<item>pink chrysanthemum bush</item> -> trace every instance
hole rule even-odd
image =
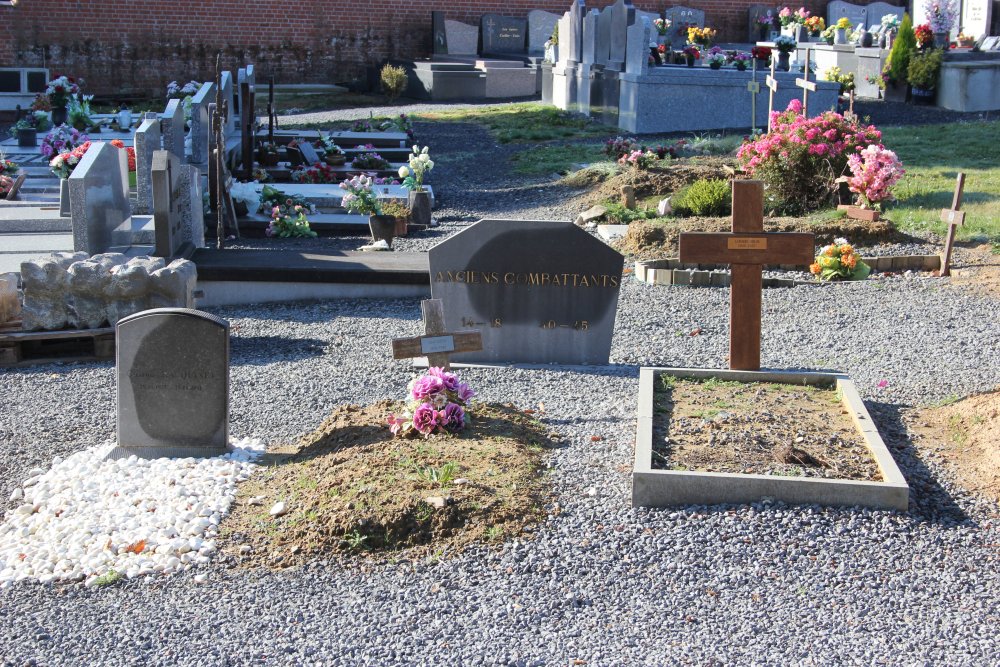
[[[397,436],[403,437],[419,434],[426,436],[436,433],[457,432],[464,428],[469,418],[466,411],[475,392],[455,374],[433,366],[423,375],[411,382],[408,388],[409,402],[408,409],[400,415],[390,414],[388,420],[390,431]]]
[[[882,211],[885,202],[892,200],[891,188],[901,179],[905,172],[896,154],[880,145],[870,145],[859,153],[850,155],[848,159],[848,166],[852,175],[847,182],[851,191],[857,193],[861,206]]]
[[[803,118],[801,101],[793,100],[785,111],[772,113],[772,131],[744,143],[738,151],[739,164],[752,177],[763,181],[772,207],[787,214],[795,215],[818,209],[829,205],[836,190],[835,180],[845,172],[849,157],[858,153],[865,147],[873,145],[881,146],[881,133],[876,127],[848,120],[836,112],[827,112],[812,118]]]

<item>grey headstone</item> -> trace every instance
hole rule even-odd
[[[68,179],[74,246],[74,250],[84,252],[90,255],[104,252],[111,244],[113,231],[131,220],[131,212],[128,191],[124,189],[122,174],[127,175],[127,153],[106,142],[94,142]]]
[[[765,29],[763,37],[766,39],[774,25],[779,10],[773,5],[753,4],[748,8],[748,41],[752,43],[761,40],[761,30],[760,25],[757,21],[759,17],[771,17],[771,26]]]
[[[163,148],[171,152],[180,159],[185,159],[185,121],[183,108],[179,99],[173,99],[168,101],[167,105],[161,119],[161,128],[163,140]]]
[[[227,114],[224,132],[226,137],[230,136],[235,132],[237,125],[234,102],[234,86],[232,73],[228,71],[222,71],[220,78],[220,86],[222,93],[222,99],[227,105]]]
[[[479,27],[470,25],[457,21],[445,19],[445,23],[446,41],[449,55],[476,55],[478,50],[479,36]]]
[[[649,41],[653,29],[647,17],[642,15],[633,25],[629,26],[627,33],[626,72],[630,74],[641,75],[646,73],[648,69],[649,52]]]
[[[529,55],[541,55],[544,51],[544,44],[550,38],[560,17],[556,14],[540,10],[533,10],[528,13],[527,19],[528,25],[528,47],[527,51]]]
[[[176,308],[165,308],[140,312],[119,321],[116,327],[118,401],[117,405],[118,445],[109,458],[122,458],[134,455],[144,458],[175,457],[206,457],[224,454],[228,451],[229,399],[229,323],[213,315],[195,310]]]
[[[311,143],[305,140],[303,140],[298,143],[299,150],[305,160],[306,164],[311,165],[321,162],[318,153]]]
[[[681,6],[670,7],[665,12],[665,17],[671,21],[671,25],[665,36],[667,42],[674,49],[682,48],[687,41],[687,27],[705,27],[705,11]]]
[[[635,9],[630,0],[618,0],[609,8],[604,11],[612,11],[609,52],[609,66],[620,71],[624,70],[626,54],[627,28],[635,23]]]
[[[494,14],[485,14],[481,17],[480,30],[482,37],[482,54],[508,54],[523,55],[527,53],[527,33],[528,25],[525,19]]]
[[[182,194],[180,201],[180,208],[182,220],[182,233],[184,241],[191,244],[195,248],[205,247],[205,235],[204,204],[201,186],[201,175],[198,166],[182,164],[180,168],[180,180],[178,186],[179,190]]]
[[[606,65],[609,61],[613,13],[610,8],[607,8],[598,15],[597,26],[597,33],[595,43],[595,63],[599,65]]]
[[[584,64],[594,64],[596,61],[596,48],[598,21],[600,12],[596,9],[592,9],[584,18],[583,23],[582,46],[582,51],[581,62]]]
[[[160,257],[171,258],[185,253],[184,224],[181,208],[181,202],[188,194],[179,188],[181,180],[181,162],[168,151],[155,151],[152,168],[153,212],[156,239],[155,254]]]
[[[827,18],[826,23],[828,26],[833,25],[842,17],[847,17],[852,26],[867,26],[869,15],[866,7],[853,4],[839,0],[834,0],[827,5]]]
[[[447,33],[445,27],[445,13],[440,11],[432,11],[432,38],[433,46],[432,50],[433,54],[444,55],[448,53],[447,38]]]
[[[191,149],[190,162],[194,164],[201,164],[207,162],[207,151],[210,141],[209,103],[214,102],[215,92],[215,85],[211,82],[205,82],[193,97],[191,108],[191,119],[190,123],[191,139]]]
[[[146,119],[141,122],[134,135],[134,143],[136,158],[136,176],[137,198],[136,213],[149,214],[152,209],[152,186],[151,173],[153,153],[162,149],[160,121],[155,119]]]
[[[990,35],[991,29],[992,11],[994,2],[990,0],[965,0],[962,4],[962,15],[960,21],[962,28],[962,32],[978,40]],[[872,7],[869,7],[869,16],[871,16]]]
[[[476,328],[482,330],[483,351],[455,355],[452,360],[465,362],[520,363],[608,364],[624,258],[604,243],[569,222],[543,221],[483,220],[431,248],[429,252],[432,297],[444,300],[447,330]]]
[[[559,37],[560,45],[560,49],[567,48],[567,59],[572,63],[580,63],[582,60],[582,44],[583,20],[586,13],[586,9],[585,0],[574,0],[569,9],[570,21],[570,33],[564,37],[561,31]]]
[[[571,18],[568,12],[558,20],[559,31],[558,62],[565,66],[569,64],[569,56],[570,50],[568,45],[568,41],[564,41],[564,35],[569,36],[571,32]]]

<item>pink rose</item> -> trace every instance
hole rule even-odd
[[[413,425],[419,432],[426,435],[434,431],[438,424],[438,412],[429,404],[424,403],[415,410],[413,418]]]

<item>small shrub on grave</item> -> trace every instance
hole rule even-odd
[[[406,88],[408,83],[408,75],[403,67],[387,64],[381,69],[380,77],[382,89],[390,102],[396,100],[403,92]]]
[[[883,78],[889,83],[907,83],[908,68],[911,56],[916,47],[916,39],[910,15],[905,13],[883,70]]]
[[[410,214],[410,208],[398,200],[389,200],[382,204],[382,215],[391,216],[397,218],[402,218],[407,219]]]
[[[772,118],[772,131],[755,139],[746,141],[738,151],[739,164],[749,176],[765,181],[769,206],[790,215],[797,215],[828,206],[837,189],[835,180],[846,171],[849,156],[870,145],[881,146],[881,132],[872,125],[864,125],[855,120],[848,120],[833,111],[811,118],[803,118],[801,101],[793,100],[784,112],[774,114]]]
[[[605,219],[609,224],[629,224],[638,220],[646,220],[655,218],[656,214],[655,210],[643,208],[629,209],[621,203],[609,200],[602,205],[606,208]]]
[[[837,238],[833,243],[822,248],[814,263],[810,267],[810,272],[822,281],[842,280],[863,280],[869,276],[871,269],[856,254],[853,247],[843,238]]]
[[[728,181],[723,179],[697,180],[696,182],[682,189],[674,198],[671,203],[676,214],[683,216],[725,216],[731,213],[732,206],[731,187]]]
[[[925,52],[912,55],[907,70],[907,77],[910,84],[915,88],[926,90],[934,90],[937,86],[939,74],[943,57],[943,51],[939,49],[930,49]]]
[[[650,152],[654,154],[656,159],[664,160],[668,157],[676,157],[678,148],[685,140],[681,140],[672,146],[658,145],[654,147],[641,144],[634,138],[618,136],[606,141],[602,152],[615,161],[620,163],[623,158],[636,152],[645,153]]]
[[[834,66],[823,72],[822,79],[840,84],[840,94],[845,95],[855,89],[855,76],[853,72],[843,73],[840,67]]]

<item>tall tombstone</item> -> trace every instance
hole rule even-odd
[[[626,68],[626,73],[640,76],[646,74],[648,70],[649,50],[649,44],[652,28],[647,16],[641,16],[627,31]]]
[[[773,5],[753,4],[748,7],[748,41],[752,43],[762,40],[766,40],[769,36],[770,32],[777,19],[778,9]],[[770,23],[764,30],[762,35],[759,19],[762,17],[768,18]]]
[[[168,151],[159,150],[154,153],[151,173],[153,194],[153,215],[155,231],[155,248],[154,255],[168,259],[180,256],[189,256],[193,248],[189,241],[185,242],[183,230],[184,225],[180,203],[183,197],[187,195],[180,187],[182,163]]]
[[[183,241],[195,248],[202,248],[206,246],[205,235],[204,205],[201,184],[201,173],[197,165],[181,164],[178,190],[181,194],[179,198],[179,207],[181,219],[181,230]]]
[[[596,9],[592,9],[583,19],[582,36],[581,63],[591,65],[596,63],[596,47],[599,16],[600,12]]]
[[[136,213],[147,214],[151,213],[153,200],[151,171],[153,160],[153,153],[162,150],[161,131],[160,122],[155,113],[147,113],[134,134],[134,141],[136,165],[136,175],[137,203],[135,209]]]
[[[476,55],[478,50],[479,40],[479,28],[475,26],[452,20],[445,20],[446,41],[449,55]]]
[[[595,43],[595,63],[602,66],[607,65],[609,60],[613,12],[609,7],[599,13],[597,23]]]
[[[834,25],[840,18],[845,17],[849,20],[852,26],[868,26],[868,13],[866,7],[846,2],[842,0],[834,0],[827,5],[827,26]]]
[[[960,22],[964,33],[973,37],[978,40],[990,35],[991,30],[992,10],[994,2],[990,0],[965,0],[962,4],[962,14]]]
[[[185,159],[185,121],[183,108],[180,99],[170,99],[167,104],[166,108],[161,118],[161,130],[164,149],[169,151],[180,159]]]
[[[567,50],[567,58],[572,65],[581,62],[582,58],[582,44],[583,20],[586,13],[586,9],[585,0],[573,0],[569,11],[570,19],[569,26],[570,32],[564,42],[562,31],[559,36],[560,46],[560,51],[565,43]]]
[[[431,248],[429,255],[432,298],[444,300],[446,330],[481,329],[484,350],[453,356],[455,362],[515,363],[608,364],[624,258],[610,247],[570,222],[544,221],[482,220]]]
[[[68,179],[74,250],[92,255],[103,253],[112,245],[112,232],[131,220],[131,206],[127,189],[123,187],[123,173],[127,179],[128,166],[126,152],[106,142],[93,142]]]
[[[441,11],[431,11],[432,25],[432,53],[436,55],[444,55],[448,54],[447,36],[445,25],[445,13]]]
[[[544,45],[551,37],[560,16],[556,14],[540,10],[531,10],[528,14],[527,18],[528,26],[528,36],[527,49],[528,55],[535,56],[541,56],[544,52]]]
[[[241,145],[240,151],[242,167],[242,180],[247,181],[251,179],[254,163],[254,156],[256,139],[255,128],[256,124],[255,103],[255,87],[245,80],[240,85],[240,96],[243,101],[240,111],[240,124],[239,128]]]
[[[234,87],[232,73],[228,71],[223,71],[220,76],[220,87],[222,94],[222,98],[226,104],[227,113],[224,131],[226,137],[230,136],[235,132],[237,124],[234,112]]]
[[[687,43],[687,28],[692,27],[705,27],[705,11],[682,6],[675,6],[666,10],[665,17],[672,22],[665,36],[667,41],[675,50],[681,48]]]
[[[527,20],[519,18],[494,14],[485,14],[481,17],[480,30],[482,42],[481,54],[501,54],[523,55],[527,53]]]
[[[608,67],[618,71],[624,71],[626,56],[627,28],[635,23],[635,9],[630,0],[618,0],[609,8],[612,13],[609,49],[609,60]]]
[[[208,106],[215,96],[215,83],[206,81],[192,98],[190,127],[191,131],[191,147],[190,162],[194,164],[201,164],[207,161],[207,148],[209,144],[209,113]]]
[[[212,457],[229,452],[229,322],[214,315],[186,308],[160,308],[141,312],[118,320],[116,327],[117,425],[117,445],[108,458],[117,459],[134,455],[145,459],[165,457]]]

